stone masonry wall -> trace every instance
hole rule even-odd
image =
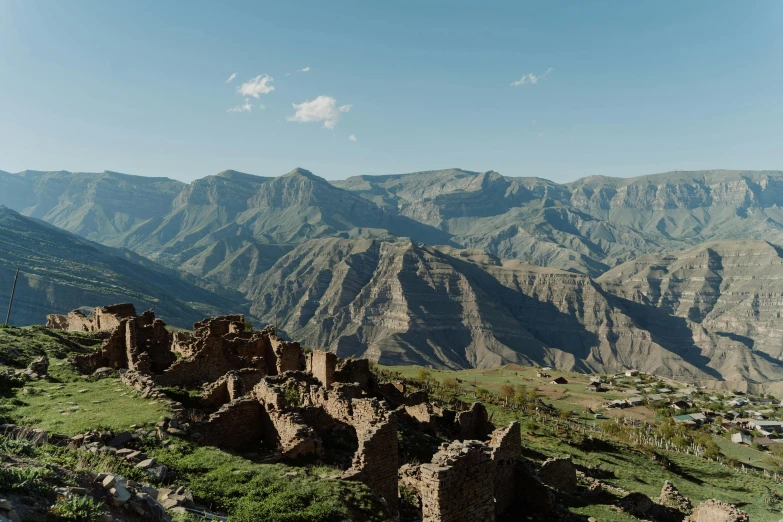
[[[98,307],[94,309],[92,317],[88,317],[80,310],[74,310],[65,315],[59,315],[55,314],[47,315],[47,327],[49,328],[77,332],[110,331],[118,327],[120,322],[124,319],[136,317],[135,307],[130,303],[124,303],[102,307]]]
[[[420,465],[420,491],[422,503],[422,522],[495,522],[494,491],[494,464],[491,458],[491,449],[478,441],[455,442],[444,444],[429,464]]]
[[[393,513],[398,513],[398,448],[396,415],[392,412],[383,410],[375,399],[358,399],[353,401],[354,416],[351,423],[356,430],[359,442],[359,448],[354,456],[352,467],[343,474],[344,478],[358,480],[368,485],[375,493],[383,498]]]
[[[483,404],[479,402],[474,402],[469,410],[457,413],[455,422],[457,426],[459,440],[485,440],[492,429],[492,427],[488,420],[488,414],[486,409]]]
[[[491,434],[490,443],[492,450],[492,460],[494,464],[494,488],[495,508],[497,516],[504,513],[513,505],[515,494],[515,469],[516,463],[521,454],[521,436],[519,422],[514,421],[506,429],[497,429]]]
[[[251,398],[245,398],[228,403],[202,423],[196,428],[201,435],[200,443],[234,450],[257,449],[263,441],[264,410],[259,402]]]
[[[337,357],[334,353],[317,350],[310,353],[307,357],[306,370],[319,380],[324,388],[329,390],[334,380],[334,374],[337,363]]]

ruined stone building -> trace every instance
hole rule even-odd
[[[341,478],[363,482],[385,501],[392,514],[398,511],[398,481],[418,491],[424,522],[487,522],[510,508],[514,500],[516,468],[521,442],[518,422],[494,431],[483,404],[475,403],[462,413],[431,405],[426,393],[407,390],[404,383],[377,383],[366,359],[339,360],[334,353],[315,351],[305,354],[299,344],[282,340],[270,326],[260,331],[247,331],[243,315],[216,317],[195,323],[193,332],[170,332],[151,310],[137,316],[131,304],[97,309],[91,319],[80,313],[49,317],[49,327],[90,332],[112,325],[102,347],[94,353],[76,357],[74,363],[84,374],[107,368],[121,370],[125,382],[148,394],[158,388],[201,389],[197,409],[202,420],[189,423],[191,435],[200,443],[237,451],[249,451],[295,462],[325,461],[341,468]],[[398,424],[401,419],[426,431],[451,433],[456,441],[443,445],[428,464],[400,469],[398,446]]]

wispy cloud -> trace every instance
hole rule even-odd
[[[229,77],[225,82],[226,84],[231,82],[237,77],[237,73],[232,73]]]
[[[252,107],[250,100],[246,99],[243,105],[232,107],[227,110],[227,112],[232,113],[252,112]],[[262,109],[265,108],[262,104],[261,107]]]
[[[355,135],[352,134],[348,136],[348,139],[353,142],[357,142],[358,141]]]
[[[301,69],[298,69],[298,72],[308,72],[310,71],[310,67],[308,66],[305,67]]]
[[[514,81],[510,84],[512,87],[516,87],[528,84],[536,84],[540,81],[546,78],[554,69],[550,67],[543,74],[539,75],[532,73],[523,76],[518,80]]]
[[[339,121],[342,113],[349,112],[353,105],[349,105],[337,106],[336,98],[329,96],[321,95],[311,101],[306,101],[300,104],[292,104],[295,110],[295,115],[287,117],[287,121],[298,122],[324,122],[324,127],[331,129],[335,127]]]
[[[258,99],[261,94],[268,94],[276,89],[271,84],[273,78],[267,75],[260,75],[242,84],[237,88],[237,92],[244,96],[251,96]]]

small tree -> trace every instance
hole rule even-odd
[[[514,398],[515,394],[515,389],[513,385],[509,384],[502,385],[500,390],[500,394],[504,401],[505,406],[508,406],[509,401]]]
[[[420,368],[417,373],[417,379],[421,385],[425,388],[429,389],[429,384],[432,378],[432,373],[429,369],[425,368]]]

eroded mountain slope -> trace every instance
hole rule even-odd
[[[749,374],[731,365],[724,365],[711,348],[698,345],[686,320],[605,292],[587,276],[510,261],[503,261],[484,253],[452,249],[441,250],[406,240],[391,242],[366,239],[347,240],[331,238],[307,242],[281,258],[250,290],[254,313],[307,344],[335,350],[341,357],[361,356],[385,363],[413,363],[447,367],[490,367],[512,362],[548,364],[570,369],[598,371],[635,367],[660,374],[692,379],[751,378],[783,378],[779,365],[760,359],[745,346],[737,351],[749,361]]]

